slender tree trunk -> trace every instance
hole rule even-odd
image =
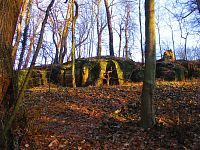
[[[129,45],[128,47],[129,41],[129,37],[128,39],[129,33],[128,34],[129,30],[129,26],[130,12],[130,4],[127,2],[126,10],[127,8],[126,12],[127,10],[126,14],[127,12],[126,16],[125,29],[125,58],[128,59],[129,57]]]
[[[125,58],[128,59],[129,57],[128,43],[128,29],[126,27],[125,32]]]
[[[122,24],[120,24],[120,28],[119,37],[119,48],[118,52],[119,58],[121,54],[121,50],[122,40]]]
[[[172,38],[173,50],[175,59],[176,61],[176,56],[175,45],[174,36],[174,32],[171,26],[170,27],[172,32],[171,37]]]
[[[71,13],[70,12],[72,8],[72,4],[70,3],[69,2],[68,7],[65,19],[65,24],[62,34],[61,39],[61,43],[59,57],[59,64],[62,64],[64,59],[64,57],[66,53],[67,48],[66,47],[66,42],[68,34],[68,32],[70,25],[72,21],[72,17],[73,17]],[[75,3],[76,5],[76,0]]]
[[[25,25],[23,35],[22,48],[19,60],[18,69],[19,70],[20,70],[23,62],[24,55],[26,48],[28,36],[27,38],[28,34],[28,32],[30,21],[30,14],[32,2],[32,0],[29,0],[27,7],[26,17],[25,21]]]
[[[156,26],[157,24],[158,36],[159,42],[160,54],[162,60],[163,57],[162,52],[161,41],[161,37],[159,25],[157,22]]]
[[[109,10],[108,1],[109,0],[104,0],[106,10],[107,18],[108,25],[109,35],[109,46],[110,56],[114,56],[114,52],[113,37],[113,31],[112,27],[111,14]]]
[[[200,1],[198,0],[196,0],[197,4],[197,8],[198,8],[200,14]]]
[[[142,60],[141,59],[142,63],[143,65],[144,63],[144,55],[143,44],[143,40],[142,27],[142,21],[141,8],[141,0],[139,0],[139,22],[140,36],[140,46],[141,50]]]
[[[98,57],[101,56],[101,48],[102,48],[101,44],[102,40],[101,36],[100,25],[99,19],[100,15],[100,4],[101,0],[98,0],[97,3],[97,28],[98,42],[97,51],[97,55]]]
[[[155,33],[155,24],[154,5],[154,0],[145,0],[145,35],[146,39],[145,50],[145,69],[143,86],[141,100],[142,100],[141,107],[141,126],[146,129],[149,128],[153,127],[155,123],[155,114],[154,109],[153,98],[155,82],[155,78],[156,60],[156,51],[155,38],[156,40]]]
[[[71,1],[72,5],[72,17],[73,15],[72,24],[72,84],[73,88],[76,88],[75,73],[75,40],[74,42],[75,36],[75,26],[76,20],[78,16],[78,6],[77,2],[74,1],[76,0],[73,0]],[[76,13],[74,17],[74,14],[74,4],[76,4]]]
[[[16,40],[14,44],[12,52],[13,63],[13,65],[16,57],[17,50],[21,39],[21,34],[22,22],[24,15],[26,11],[27,3],[28,5],[29,0],[25,0],[23,3],[21,11],[19,17],[17,27],[17,32],[16,30],[17,33]]]
[[[33,32],[31,37],[30,38],[30,42],[27,55],[26,54],[25,62],[23,68],[27,68],[28,64],[30,60],[30,57],[33,49],[36,33],[38,28],[41,23],[42,20],[38,20],[36,25],[37,26],[33,27]]]
[[[185,40],[184,49],[184,60],[188,61],[186,60],[188,60],[187,55],[187,39],[189,34],[187,33],[184,39]]]

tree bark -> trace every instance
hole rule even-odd
[[[97,0],[97,18],[96,16],[97,20],[97,29],[98,41],[97,52],[97,56],[100,57],[101,55],[101,51],[102,47],[101,44],[102,40],[101,36],[100,25],[99,19],[100,15],[100,1],[102,0]]]
[[[25,26],[24,28],[23,35],[22,48],[19,60],[18,69],[19,70],[20,70],[23,63],[23,60],[26,48],[27,42],[28,36],[27,38],[28,34],[29,27],[30,21],[30,16],[31,10],[32,0],[29,0],[27,7],[26,17],[25,22]]]
[[[198,8],[200,14],[200,1],[198,0],[196,0],[197,4],[197,8]]]
[[[3,133],[1,134],[2,138],[0,141],[3,143],[0,143],[1,149],[3,146],[3,149],[9,149],[8,146],[11,143],[7,143],[9,142],[9,133],[11,129],[12,125],[17,113],[18,112],[23,101],[23,97],[26,86],[28,82],[28,80],[32,72],[32,69],[35,64],[36,60],[37,57],[42,44],[43,37],[45,25],[48,19],[49,13],[49,12],[51,9],[55,0],[52,0],[48,7],[47,8],[45,17],[43,21],[40,33],[40,35],[38,43],[35,54],[34,53],[33,59],[31,63],[30,67],[27,74],[22,86],[16,99],[16,101],[13,105],[11,111],[6,113],[10,115],[5,117],[7,118],[5,119],[4,120],[4,124]],[[12,60],[11,58],[10,60]],[[9,111],[8,109],[7,111]]]
[[[30,42],[27,55],[26,54],[25,62],[23,67],[24,69],[27,68],[28,64],[30,60],[30,57],[33,49],[36,33],[38,28],[41,23],[42,20],[40,18],[37,22],[36,26],[34,27],[33,28],[33,32],[31,37],[30,38]]]
[[[145,43],[145,68],[143,86],[141,100],[142,100],[141,107],[141,126],[146,129],[149,128],[153,127],[155,123],[155,114],[154,110],[153,97],[155,83],[155,79],[156,59],[156,51],[155,38],[156,40],[155,33],[155,24],[154,5],[154,0],[145,0],[145,35],[146,39]]]
[[[12,68],[12,43],[16,27],[17,22],[21,7],[23,1],[21,0],[16,1],[8,0],[0,0],[1,7],[0,8],[0,103],[2,102],[3,98],[5,95],[11,80],[12,72],[13,71]]]
[[[19,17],[17,25],[16,35],[16,39],[14,44],[12,52],[13,63],[13,65],[16,57],[17,50],[21,39],[21,34],[22,22],[24,15],[26,11],[27,3],[28,5],[29,0],[25,0],[23,3]]]
[[[144,63],[144,55],[143,44],[143,40],[142,27],[142,21],[141,8],[141,0],[139,0],[139,21],[140,35],[140,42],[141,52],[142,58],[141,59],[143,65]]]
[[[14,88],[12,83],[13,73],[13,64],[12,49],[13,51],[12,45],[13,39],[15,32],[19,14],[22,6],[23,2],[22,0],[15,1],[11,0],[0,0],[1,7],[0,8],[0,105],[1,111],[4,111],[4,115],[5,114],[7,110],[5,107],[5,103],[6,103],[7,104],[12,103],[13,99],[10,95],[5,95]],[[3,149],[7,149],[9,148],[7,143],[8,137],[9,136],[3,136],[2,131],[4,129],[2,123],[0,125],[0,133],[1,131],[0,138],[0,147]],[[3,116],[0,116],[0,120],[4,120]],[[4,100],[4,103],[1,102]]]
[[[127,1],[126,8],[126,12],[127,10],[126,14],[125,29],[125,58],[128,59],[129,57],[129,27],[130,13],[130,5]]]
[[[74,42],[75,36],[75,26],[76,20],[78,16],[78,5],[76,1],[74,0],[71,1],[72,5],[72,17],[73,15],[72,24],[72,84],[73,88],[76,88],[75,73],[75,40]],[[74,3],[76,6],[76,12],[74,17],[74,15]]]
[[[109,33],[109,46],[110,56],[114,56],[114,52],[113,37],[113,31],[112,27],[111,14],[109,10],[108,1],[109,0],[104,0],[106,10],[107,18],[108,27]]]
[[[69,2],[67,12],[66,14],[65,21],[64,25],[65,23],[62,34],[60,41],[61,40],[60,50],[59,59],[59,64],[62,64],[64,59],[64,57],[67,52],[67,46],[66,42],[68,34],[68,32],[70,25],[72,21],[72,18],[73,16],[70,12],[72,8],[72,4],[70,3]]]

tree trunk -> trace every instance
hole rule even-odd
[[[71,13],[70,12],[72,8],[72,4],[70,3],[69,2],[68,7],[65,19],[64,28],[62,32],[62,35],[60,40],[61,40],[60,50],[59,57],[59,64],[62,64],[64,59],[64,57],[67,52],[67,47],[65,46],[67,46],[66,42],[68,34],[68,32],[70,25],[72,21],[72,17],[73,17]]]
[[[23,67],[24,69],[27,68],[28,64],[30,60],[30,57],[33,49],[36,33],[38,28],[41,23],[42,20],[40,18],[37,22],[36,26],[34,27],[33,28],[33,32],[31,37],[30,38],[30,42],[27,55],[26,54],[25,62]]]
[[[109,33],[109,46],[110,56],[114,56],[114,52],[113,37],[113,31],[112,27],[111,14],[109,10],[108,1],[109,0],[104,0],[106,10],[107,18],[108,27]]]
[[[118,52],[119,58],[121,54],[121,50],[122,40],[122,32],[123,28],[122,30],[122,24],[120,24],[120,30],[118,36],[119,34],[119,48]]]
[[[155,24],[157,25],[158,35],[159,44],[160,52],[161,60],[163,57],[162,52],[161,41],[161,37],[160,30],[159,23]]]
[[[22,48],[19,60],[18,69],[19,70],[20,70],[22,65],[25,52],[27,43],[28,36],[27,38],[28,34],[28,32],[30,21],[30,15],[31,11],[30,13],[31,10],[32,0],[29,0],[27,7],[26,17],[25,21],[25,25],[23,33],[23,35]]]
[[[198,8],[200,14],[200,1],[198,0],[196,0],[197,4],[197,8]]]
[[[141,107],[141,126],[146,129],[149,128],[153,127],[155,123],[155,118],[153,101],[153,97],[155,82],[155,77],[156,61],[156,57],[155,32],[155,24],[154,5],[154,0],[145,0],[145,34],[146,38],[145,51],[145,68],[143,86],[141,100],[142,100]]]
[[[141,50],[142,60],[142,64],[144,64],[144,55],[143,44],[143,40],[142,27],[142,22],[141,9],[141,0],[139,0],[139,20],[140,34],[140,44]]]
[[[4,1],[6,0],[0,0],[1,7],[0,8],[0,12],[4,12],[0,14],[0,58],[0,103],[2,102],[3,98],[5,95],[7,90],[10,83],[12,72],[12,44],[13,38],[15,31],[18,18],[20,11],[21,6],[22,4],[22,0],[14,1],[10,0]]]
[[[22,8],[20,13],[19,18],[17,25],[16,35],[16,39],[13,47],[12,53],[13,63],[14,63],[16,56],[17,51],[21,38],[21,34],[22,22],[24,15],[26,11],[27,3],[28,5],[29,0],[25,0],[23,3]]]
[[[73,15],[72,24],[72,84],[73,88],[76,88],[75,73],[75,40],[74,42],[75,36],[75,26],[76,20],[78,16],[78,5],[76,1],[74,0],[71,1],[72,5],[72,17]],[[74,3],[76,6],[76,13],[74,17],[74,14]]]
[[[13,91],[12,79],[13,77],[13,63],[14,61],[12,57],[12,45],[13,39],[15,32],[16,27],[18,18],[23,1],[21,0],[16,1],[10,0],[0,0],[1,7],[0,8],[0,105],[1,111],[5,112],[6,115],[7,109],[5,105],[13,102],[12,96],[8,95],[5,94],[7,93],[11,93],[7,91]],[[8,144],[9,137],[2,134],[3,130],[3,128],[4,116],[0,116],[0,120],[2,120],[3,122],[1,122],[0,127],[0,133],[1,131],[0,138],[0,147],[3,149],[9,149]],[[4,103],[1,102],[4,100]]]
[[[127,13],[126,11],[127,14],[126,14],[125,29],[125,58],[128,59],[129,57],[129,45],[128,47],[129,43],[129,37],[128,39],[129,35],[129,32],[128,34],[129,30],[129,26],[130,14],[130,5],[127,1],[127,5],[126,3],[127,6],[126,7],[127,11],[126,9]]]
[[[47,21],[49,14],[49,12],[55,0],[52,0],[46,11],[45,19],[44,20],[42,24],[42,29],[41,27],[40,35],[38,43],[35,54],[34,55],[32,62],[25,79],[22,86],[20,90],[17,98],[16,99],[15,97],[16,101],[13,105],[11,110],[6,110],[9,115],[5,117],[7,118],[5,119],[4,120],[4,124],[3,133],[1,134],[2,138],[0,141],[2,142],[1,148],[3,147],[3,149],[8,149],[8,145],[11,144],[7,142],[9,142],[9,133],[11,129],[12,125],[17,113],[18,112],[21,105],[23,101],[23,97],[25,89],[32,71],[32,69],[34,65],[40,49],[42,44],[42,42],[44,31],[45,25]],[[10,60],[12,60],[11,58]]]
[[[100,15],[100,0],[98,0],[97,3],[97,29],[98,41],[97,52],[97,56],[100,57],[101,55],[101,47],[102,49],[101,43],[102,41],[100,27],[100,23],[99,19]]]

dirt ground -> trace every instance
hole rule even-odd
[[[51,85],[50,90],[48,85],[33,88],[26,91],[25,100],[17,119],[14,131],[16,135],[16,141],[21,142],[20,149],[35,150],[47,150],[49,149],[56,150],[130,150],[150,149],[154,150],[158,149],[162,150],[167,149],[200,149],[200,80],[193,80],[182,82],[165,82],[161,81],[156,83],[156,88],[154,98],[154,102],[156,118],[156,124],[154,128],[146,130],[140,127],[139,123],[140,117],[140,98],[142,87],[142,83],[129,83],[122,86],[116,86],[88,87],[72,89],[72,88],[59,87],[55,85]]]

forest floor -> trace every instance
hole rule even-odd
[[[142,87],[142,83],[130,83],[123,86],[81,87],[76,89],[60,87],[52,84],[49,91],[48,85],[33,88],[26,91],[25,97],[25,101],[19,115],[14,132],[21,143],[20,149],[39,149],[44,150],[49,149],[56,150],[88,150],[92,149],[97,150],[121,150],[150,149],[154,150],[158,149],[162,150],[167,149],[200,149],[200,80],[194,80],[182,82],[167,82],[161,81],[156,83],[156,88],[154,98],[154,102],[156,118],[156,124],[154,128],[145,130],[139,126],[140,115],[140,99]]]

